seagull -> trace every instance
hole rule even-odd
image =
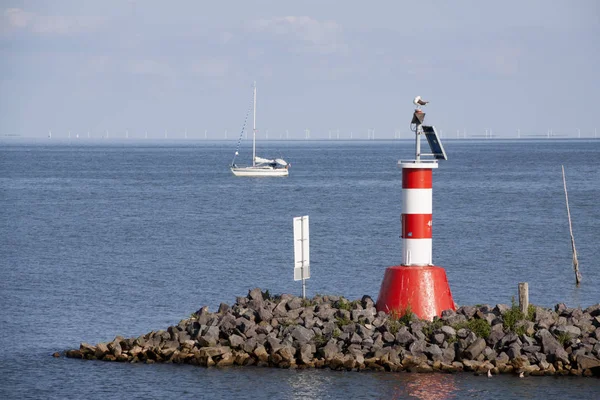
[[[414,98],[413,102],[416,106],[417,104],[417,109],[420,109],[420,106],[423,106],[427,104],[429,102],[424,100],[419,96],[418,96]]]
[[[490,369],[488,369],[487,373],[487,377],[490,378],[492,377],[492,374]]]

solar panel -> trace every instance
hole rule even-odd
[[[436,131],[434,126],[428,126],[422,125],[423,132],[425,135],[428,143],[431,149],[433,155],[435,159],[447,160],[447,157],[441,142]]]

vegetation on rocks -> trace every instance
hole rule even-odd
[[[369,295],[353,302],[339,296],[318,295],[309,300],[286,294],[274,296],[257,288],[250,291],[246,297],[238,297],[233,305],[221,304],[217,312],[210,312],[207,307],[203,307],[176,325],[134,338],[116,337],[112,342],[93,345],[81,343],[80,348],[66,351],[66,357],[94,360],[154,363],[182,363],[210,367],[224,367],[233,365],[290,368],[329,368],[335,370],[433,372],[517,373],[536,375],[559,375],[600,376],[600,304],[584,309],[571,309],[560,303],[552,310],[532,305],[525,316],[516,305],[496,305],[462,306],[455,311],[446,310],[432,321],[420,321],[409,309],[387,313],[377,311]]]

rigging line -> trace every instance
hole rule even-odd
[[[241,131],[237,142],[236,149],[231,165],[233,166],[236,158],[239,153],[239,148],[242,140],[249,114],[252,109],[254,99],[252,98],[251,106],[249,108],[245,117]]]

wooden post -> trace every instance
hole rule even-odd
[[[571,220],[568,198],[564,168],[561,164],[566,202],[571,240],[572,249],[573,265],[576,281],[576,285],[578,286],[582,279],[578,266],[577,254],[575,246]]]
[[[520,311],[526,316],[527,316],[529,304],[528,282],[522,282],[518,284],[519,305],[520,309]]]

